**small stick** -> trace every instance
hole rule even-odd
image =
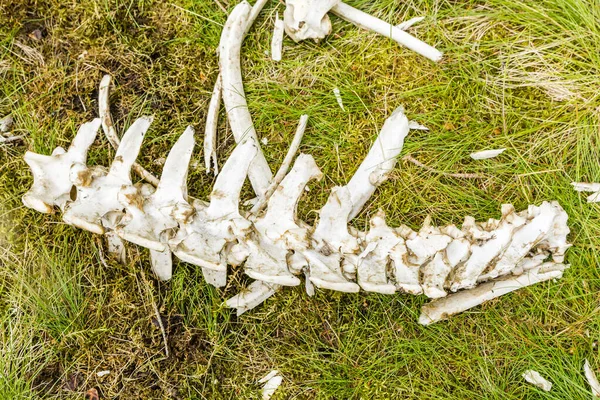
[[[473,173],[451,173],[440,171],[436,169],[426,165],[409,155],[405,155],[403,159],[410,162],[431,172],[454,178],[469,179],[485,179],[484,175]]]
[[[227,9],[223,6],[219,0],[214,0],[214,1],[216,4],[223,12],[227,13]]]
[[[18,141],[22,141],[24,138],[24,136],[16,136],[4,137],[0,136],[0,143],[9,143]]]
[[[111,76],[106,74],[101,81],[99,89],[99,115],[101,119],[103,130],[109,142],[116,151],[119,146],[120,141],[113,123],[110,112],[109,95]],[[160,180],[137,163],[134,163],[132,168],[140,177],[156,187]]]
[[[152,305],[157,319],[158,324],[160,328],[164,343],[165,353],[167,358],[168,358],[170,354],[169,349],[167,336],[161,316],[156,303],[153,299],[152,301]]]
[[[308,121],[308,115],[302,115],[300,119],[299,123],[292,142],[284,159],[279,169],[267,189],[264,196],[260,197],[258,201],[251,210],[250,213],[255,215],[263,209],[267,204],[269,198],[275,191],[281,182],[285,177],[290,167],[297,152],[306,129]]]
[[[109,267],[105,259],[103,250],[102,249],[102,242],[99,236],[95,236],[95,238],[96,244],[98,248],[98,252],[101,264],[107,269],[109,269]]]

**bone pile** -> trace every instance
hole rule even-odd
[[[436,299],[424,306],[419,322],[430,324],[516,289],[561,276],[567,265],[563,264],[569,230],[565,212],[557,202],[546,202],[517,213],[511,205],[502,205],[502,218],[478,223],[468,216],[460,229],[454,225],[435,227],[427,218],[419,232],[404,226],[395,228],[387,225],[382,210],[373,214],[368,232],[362,232],[348,225],[392,171],[410,129],[420,125],[408,120],[402,107],[397,108],[387,119],[366,157],[346,185],[332,188],[326,204],[320,209],[318,221],[312,226],[299,219],[295,210],[309,182],[322,178],[322,174],[311,154],[301,154],[294,158],[308,118],[302,117],[297,134],[279,171],[274,176],[264,156],[245,100],[240,65],[241,42],[258,11],[243,1],[231,12],[223,31],[219,52],[221,69],[211,107],[218,110],[221,95],[237,145],[218,173],[209,201],[193,199],[187,194],[187,174],[195,143],[194,130],[189,126],[181,135],[168,155],[156,187],[146,183],[132,183],[132,167],[143,177],[150,174],[134,164],[153,117],[140,117],[126,131],[119,144],[110,168],[86,165],[87,152],[101,127],[115,145],[119,142],[110,115],[108,100],[110,77],[106,76],[99,87],[100,118],[82,125],[68,150],[57,148],[49,156],[26,152],[25,159],[34,176],[33,186],[22,198],[26,206],[47,214],[61,209],[64,222],[96,234],[106,235],[110,251],[123,258],[125,240],[149,249],[153,270],[160,279],[167,280],[172,277],[172,253],[181,260],[201,268],[207,283],[219,287],[226,285],[228,268],[241,268],[254,282],[226,303],[240,314],[260,304],[282,287],[304,285],[309,296],[318,288],[353,293],[361,290],[385,294],[408,293]],[[256,194],[255,206],[248,210],[241,207],[240,193],[247,176]],[[216,167],[214,147],[208,145],[207,164]],[[209,137],[215,124],[214,115],[206,122]]]

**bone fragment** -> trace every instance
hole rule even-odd
[[[82,125],[68,150],[58,147],[53,151],[51,157],[27,151],[24,157],[25,161],[32,170],[34,182],[30,190],[22,197],[23,205],[43,213],[52,213],[55,206],[63,209],[69,199],[73,184],[70,179],[71,168],[75,165],[85,166],[88,150],[95,138],[100,125],[100,118]]]
[[[217,77],[209,105],[206,121],[204,143],[204,152],[205,166],[207,174],[210,174],[211,164],[213,169],[214,175],[218,175],[218,162],[216,148],[219,109],[221,104],[222,84],[221,73]]]
[[[110,112],[110,107],[109,96],[111,79],[111,75],[105,75],[102,79],[99,88],[99,116],[102,122],[102,128],[109,142],[116,151],[120,144],[120,140],[117,134]],[[148,171],[138,164],[134,162],[133,166],[133,170],[143,179],[155,186],[157,186],[159,180]]]
[[[342,111],[346,111],[345,110],[343,103],[343,102],[339,88],[334,88],[333,91],[334,95],[339,106],[342,110]]]
[[[13,118],[10,114],[0,119],[0,134],[4,134],[9,132],[13,124]]]
[[[540,375],[537,371],[531,370],[527,370],[522,375],[525,380],[530,383],[547,392],[551,390],[553,384],[547,380]]]
[[[273,370],[267,375],[263,378],[258,381],[259,383],[264,384],[262,391],[262,400],[269,400],[273,395],[277,389],[282,383],[283,379],[279,374],[278,370]]]
[[[231,308],[235,308],[238,316],[239,316],[249,310],[254,308],[262,303],[271,296],[278,290],[279,286],[270,284],[258,280],[251,283],[247,288],[243,290],[235,296],[226,301],[226,305]]]
[[[375,17],[354,8],[342,2],[339,2],[331,8],[331,11],[343,19],[364,29],[370,30],[391,39],[417,53],[435,62],[439,61],[442,57],[442,53],[433,47],[425,43],[405,32],[405,31]]]
[[[576,182],[572,182],[574,189],[579,192],[595,192],[587,197],[587,203],[593,203],[600,202],[600,183],[592,183]]]
[[[493,158],[499,155],[505,151],[505,147],[500,149],[486,150],[472,153],[471,152],[470,157],[475,160],[480,160]]]
[[[281,61],[282,57],[282,52],[284,29],[284,22],[279,18],[279,14],[277,12],[271,44],[271,56],[274,61]]]
[[[588,360],[586,359],[584,363],[584,374],[589,385],[591,389],[592,395],[596,398],[600,397],[600,384],[595,374],[590,365]]]
[[[424,20],[426,18],[422,16],[419,17],[415,17],[396,25],[396,28],[405,31],[407,30],[414,25]]]
[[[477,306],[487,301],[519,289],[525,287],[548,280],[561,278],[564,271],[568,266],[566,265],[549,262],[527,271],[521,275],[515,276],[508,276],[479,285],[475,288],[458,292],[426,304],[422,308],[419,323],[423,325],[427,325],[447,318],[451,316]]]
[[[327,13],[341,0],[286,0],[286,7],[284,15],[285,32],[296,42],[308,39],[319,41],[331,33],[332,25]]]

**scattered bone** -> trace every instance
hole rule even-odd
[[[586,359],[584,363],[584,374],[588,383],[590,386],[592,393],[593,396],[597,398],[600,397],[600,384],[595,374],[590,365],[588,360]]]
[[[592,183],[576,182],[572,182],[574,189],[579,192],[595,192],[587,197],[587,203],[593,203],[600,202],[600,183]]]
[[[282,57],[282,52],[284,29],[284,22],[279,18],[279,14],[277,11],[276,17],[272,39],[271,46],[271,56],[274,61],[281,61]]]
[[[267,375],[263,378],[258,381],[258,383],[264,384],[262,391],[262,400],[269,400],[281,384],[284,379],[279,375],[279,371],[273,370]]]
[[[1,119],[0,120],[0,134],[4,134],[9,132],[13,124],[13,118],[10,114],[8,115],[7,115]]]
[[[235,296],[226,301],[226,305],[231,308],[235,308],[238,316],[255,307],[263,303],[267,299],[282,287],[280,285],[270,284],[257,280],[255,281]]]
[[[409,129],[414,130],[418,130],[429,131],[429,128],[415,121],[409,121]]]
[[[205,128],[204,147],[204,154],[205,166],[207,174],[210,174],[211,164],[213,169],[214,175],[218,175],[217,145],[216,147],[219,110],[221,105],[222,83],[221,74],[218,74],[208,108]]]
[[[531,370],[526,370],[522,375],[525,380],[530,383],[547,392],[551,390],[553,384],[547,380],[540,375],[537,371]]]
[[[423,168],[430,172],[450,177],[462,179],[485,179],[486,177],[482,175],[474,173],[451,173],[440,171],[421,162],[409,155],[405,155],[402,159],[412,163],[419,167]]]
[[[96,375],[100,378],[101,378],[110,374],[111,371],[109,370],[105,370],[101,371],[98,371]]]
[[[507,149],[503,148],[501,149],[487,150],[476,152],[470,154],[470,157],[475,160],[480,160],[493,158],[499,155],[505,151]]]
[[[339,106],[342,110],[342,111],[346,111],[345,110],[339,88],[334,88],[333,91],[334,95]]]
[[[312,39],[318,41],[324,38],[331,33],[332,27],[331,22],[327,13],[341,0],[286,0],[286,8],[284,14],[284,24],[286,33],[296,42],[308,39]]]
[[[421,16],[419,17],[415,17],[396,25],[396,28],[401,29],[399,30],[407,31],[409,28],[425,19],[425,17]]]
[[[479,305],[487,301],[519,289],[525,287],[548,280],[561,278],[564,271],[569,266],[550,262],[525,272],[521,275],[515,276],[507,276],[480,285],[475,288],[458,292],[438,300],[433,301],[424,305],[419,318],[419,322],[423,325],[428,325],[448,318],[453,315],[457,314]]]
[[[439,61],[442,57],[442,53],[433,47],[423,42],[400,29],[388,23],[368,14],[354,8],[342,2],[340,2],[331,8],[331,11],[343,19],[356,25],[364,29],[370,30],[391,39],[413,51],[435,62]]]
[[[109,142],[116,151],[119,147],[120,141],[115,128],[110,111],[109,93],[110,91],[111,76],[107,74],[102,79],[99,88],[99,97],[98,101],[99,107],[99,116],[102,122],[102,129]],[[133,167],[134,171],[143,179],[155,186],[158,186],[158,179],[148,171],[138,164],[134,162]]]

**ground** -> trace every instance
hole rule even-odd
[[[59,214],[44,215],[25,208],[20,199],[33,181],[22,155],[28,150],[48,154],[57,146],[67,146],[80,124],[97,116],[97,88],[103,73],[113,75],[112,112],[120,133],[140,114],[156,116],[138,161],[158,175],[161,159],[188,124],[200,134],[189,177],[190,194],[206,199],[214,180],[204,172],[201,148],[203,123],[218,68],[216,50],[224,20],[238,0],[101,0],[16,0],[0,2],[0,114],[14,116],[13,134],[26,135],[23,143],[0,144],[0,263],[0,399],[81,399],[86,391],[96,387],[102,398],[135,399],[259,399],[258,379],[276,367],[285,379],[275,398],[306,399],[590,399],[581,369],[585,358],[600,370],[600,276],[598,266],[600,239],[600,209],[570,188],[570,181],[600,181],[600,24],[599,0],[486,0],[461,2],[421,0],[348,0],[349,4],[396,24],[415,16],[427,17],[410,32],[446,53],[437,65],[390,41],[333,17],[333,33],[320,43],[284,41],[283,61],[275,64],[268,55],[275,12],[283,13],[284,2],[270,1],[247,38],[243,50],[243,71],[249,106],[260,137],[268,140],[263,150],[273,170],[281,162],[301,114],[310,114],[310,123],[300,151],[312,154],[326,176],[305,195],[299,206],[300,216],[313,223],[332,186],[345,183],[366,153],[386,117],[401,104],[410,118],[428,126],[429,132],[411,131],[403,151],[432,170],[401,159],[388,182],[381,186],[354,224],[361,229],[380,207],[391,225],[418,228],[428,214],[436,224],[459,223],[469,214],[481,221],[499,217],[501,203],[512,203],[519,210],[546,200],[558,200],[568,213],[572,247],[566,258],[571,267],[560,281],[543,283],[505,296],[433,326],[422,327],[416,322],[424,297],[408,295],[344,294],[321,290],[311,299],[299,288],[288,288],[238,319],[222,302],[249,283],[241,271],[233,271],[224,291],[206,286],[197,267],[176,262],[173,280],[160,284],[150,272],[146,250],[130,245],[128,265],[101,258],[103,244],[96,236],[63,224]],[[88,163],[106,165],[115,154],[102,136],[92,147]],[[527,369],[535,369],[555,384],[548,394],[524,382],[520,375]],[[223,116],[219,131],[219,159],[222,164],[234,143]],[[508,149],[494,160],[474,161],[468,155],[473,151],[502,147]],[[158,308],[166,327],[170,355],[167,359],[154,307]],[[340,110],[331,89],[339,87],[347,111]],[[476,179],[453,178],[445,173],[479,173]],[[252,198],[248,185],[243,198]]]

